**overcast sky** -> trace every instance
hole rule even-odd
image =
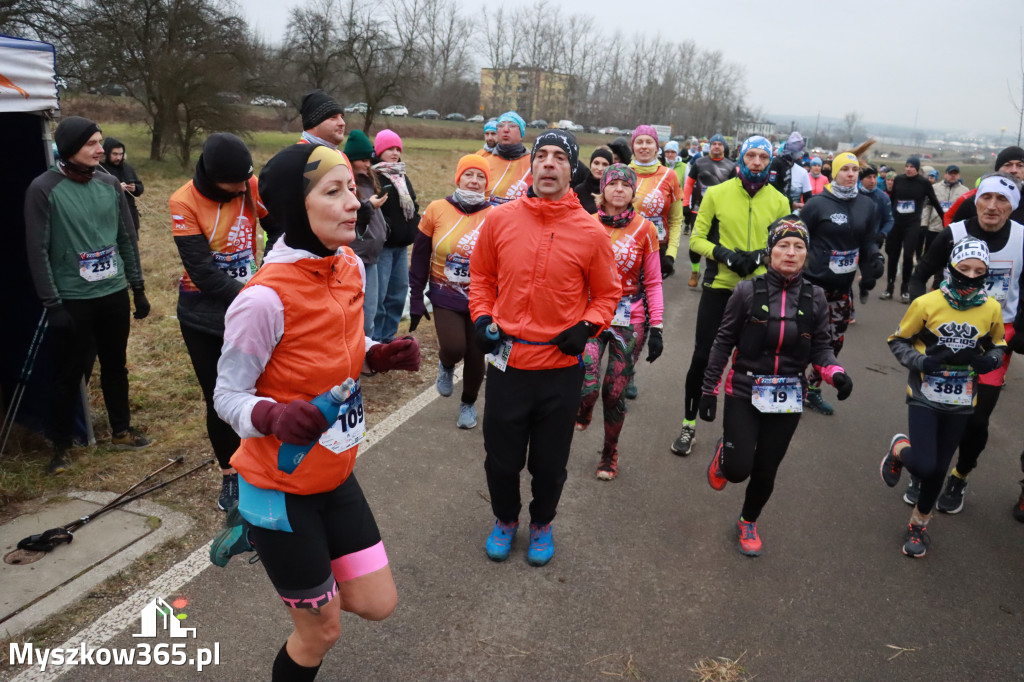
[[[1010,87],[1019,106],[1021,95],[1020,27],[1024,22],[1024,0],[934,0],[844,1],[681,0],[633,5],[617,0],[554,0],[564,15],[593,13],[601,30],[609,35],[620,29],[628,35],[643,31],[652,36],[660,32],[665,38],[692,39],[702,48],[721,50],[728,59],[746,68],[747,103],[770,114],[842,117],[846,112],[857,111],[863,120],[909,126],[925,129],[956,129],[996,135],[1004,125],[1008,136],[1016,137],[1019,115],[1010,100]],[[240,3],[249,20],[264,37],[273,42],[282,40],[290,8],[303,3],[297,0],[246,0]],[[501,0],[506,9],[529,9],[534,2]],[[481,7],[483,3],[458,0],[463,8]]]

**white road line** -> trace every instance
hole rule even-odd
[[[120,604],[114,607],[58,647],[62,649],[76,648],[84,642],[95,649],[110,640],[138,621],[141,610],[155,597],[166,597],[180,589],[212,565],[209,559],[209,544],[205,544]],[[436,386],[432,385],[368,431],[357,455],[361,456],[438,397]],[[37,667],[25,670],[10,682],[48,682],[57,679],[73,668],[66,665],[42,672]],[[454,374],[453,383],[459,382],[462,377],[462,367],[458,366]]]

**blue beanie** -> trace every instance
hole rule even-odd
[[[484,132],[497,132],[497,120],[492,119],[486,122],[484,126]]]
[[[501,115],[498,119],[497,123],[510,122],[515,123],[520,129],[521,136],[525,136],[525,131],[526,125],[524,119],[514,111],[510,111]]]
[[[810,162],[811,167],[812,166],[822,166],[823,164],[822,160],[818,157],[817,156],[813,158],[812,158]]]
[[[762,136],[754,135],[745,140],[740,150],[739,157],[740,175],[750,181],[757,183],[763,182],[767,180],[769,176],[773,154],[773,147],[770,141]],[[764,151],[768,154],[769,162],[762,171],[755,173],[749,170],[744,161],[745,154],[752,149],[759,149]]]
[[[723,135],[719,133],[712,136],[709,141],[709,144],[712,143],[718,142],[723,144],[723,146],[727,146],[727,143]]]

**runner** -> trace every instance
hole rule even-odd
[[[491,211],[480,233],[471,260],[470,310],[482,351],[495,354],[487,375],[486,396],[488,407],[484,420],[485,469],[495,523],[485,545],[489,559],[503,562],[509,555],[521,511],[520,472],[526,464],[532,476],[530,544],[526,560],[535,567],[545,565],[553,556],[552,522],[566,477],[566,467],[579,403],[583,373],[580,357],[588,340],[609,324],[621,295],[610,240],[595,220],[583,211],[570,187],[571,172],[579,153],[573,134],[552,129],[539,136],[531,154],[534,184],[525,198]]]
[[[953,224],[939,235],[917,266],[910,281],[910,292],[913,299],[924,296],[929,279],[941,275],[955,244],[968,236],[985,242],[989,253],[989,269],[986,281],[986,293],[1001,305],[1004,336],[1008,345],[1015,348],[1015,319],[1020,313],[1021,280],[1024,275],[1024,226],[1009,217],[1020,204],[1021,192],[1014,176],[1002,172],[986,175],[982,180],[976,198],[977,216]],[[962,511],[968,479],[987,443],[989,420],[999,399],[1012,354],[1006,353],[1001,366],[979,377],[975,393],[976,403],[960,441],[958,459],[936,504],[938,511],[955,514]],[[920,481],[913,478],[904,498],[910,504],[915,504],[920,493]]]
[[[845,332],[852,318],[852,287],[859,265],[862,290],[870,291],[884,271],[884,260],[879,252],[875,232],[875,205],[870,198],[859,193],[857,185],[860,166],[857,158],[852,152],[842,152],[834,158],[835,178],[822,193],[812,196],[801,211],[800,216],[810,235],[810,246],[804,277],[810,282],[822,288],[828,307],[828,325],[833,353],[837,358],[843,348]],[[821,390],[821,375],[816,366],[811,366],[806,379],[808,408],[825,415],[833,415],[834,407],[824,400]]]
[[[764,259],[769,224],[789,214],[789,200],[768,184],[773,145],[763,136],[752,136],[743,143],[738,176],[710,188],[704,196],[690,243],[693,250],[708,259],[695,326],[695,343],[690,365],[685,381],[684,416],[679,436],[671,445],[672,452],[681,456],[690,455],[693,445],[702,384],[712,345],[732,290],[739,281],[765,272]]]
[[[610,237],[623,293],[610,328],[588,341],[584,355],[584,377],[581,403],[576,420],[577,431],[589,427],[600,390],[603,401],[604,441],[601,458],[596,474],[599,479],[612,481],[618,474],[618,442],[627,409],[624,393],[626,384],[632,377],[649,330],[647,362],[653,362],[661,355],[663,347],[662,330],[663,296],[656,227],[633,208],[638,176],[629,166],[615,164],[606,171],[601,182],[601,204],[596,215]],[[606,349],[608,353],[607,369],[602,384],[600,363]]]
[[[598,147],[592,154],[590,160],[590,173],[584,181],[573,188],[579,199],[582,206],[590,215],[598,212],[594,197],[600,193],[601,181],[604,172],[613,162],[612,152],[607,147]]]
[[[675,257],[678,249],[682,220],[681,188],[676,174],[658,162],[659,139],[656,131],[651,125],[640,125],[633,131],[631,148],[633,157],[629,165],[639,178],[634,201],[635,209],[655,225],[659,239],[660,266],[663,278],[673,275]]]
[[[491,203],[496,204],[506,203],[524,196],[532,181],[530,154],[522,143],[525,132],[525,121],[513,110],[501,115],[497,121],[498,142],[496,150],[488,157],[490,184],[487,190]]]
[[[886,239],[886,254],[888,261],[888,274],[886,291],[879,297],[883,300],[892,300],[894,292],[897,270],[900,266],[900,254],[902,249],[901,292],[901,302],[910,303],[909,282],[914,266],[914,257],[921,230],[920,221],[925,201],[929,202],[938,211],[942,211],[941,205],[930,182],[920,174],[920,159],[912,155],[907,161],[904,175],[897,176],[894,180],[890,194],[894,215],[894,225]]]
[[[377,263],[384,246],[388,229],[381,208],[387,200],[387,195],[382,190],[377,174],[371,170],[371,161],[374,151],[370,140],[362,130],[355,130],[350,133],[344,149],[344,157],[349,163],[354,175],[358,197],[361,201],[355,240],[351,244],[352,249],[364,264],[366,278],[364,293],[364,329],[371,338],[374,334],[374,323],[379,300],[379,279],[377,275]]]
[[[994,170],[1007,173],[1015,177],[1018,182],[1024,183],[1024,149],[1018,146],[1010,146],[1000,151],[996,158]],[[973,201],[977,191],[973,189],[965,193],[955,201],[945,215],[945,225],[965,220],[978,214]],[[1019,223],[1024,224],[1024,202],[1011,214],[1011,218]]]
[[[453,375],[456,363],[464,361],[463,385],[457,427],[461,429],[472,429],[477,425],[476,399],[483,380],[485,366],[483,354],[475,342],[475,332],[469,313],[469,263],[480,229],[491,207],[484,193],[489,182],[487,158],[476,155],[467,155],[460,159],[454,177],[456,190],[446,198],[432,202],[423,214],[414,245],[410,267],[410,332],[415,331],[423,317],[430,318],[423,300],[424,288],[429,281],[429,298],[432,304],[439,349],[439,361],[436,387],[439,394],[448,398],[453,392]]]
[[[664,165],[675,172],[681,188],[684,182],[685,184],[687,166],[687,162],[681,157],[679,143],[673,140],[666,142],[663,149]]]
[[[805,141],[802,135],[797,131],[793,131],[785,142],[780,145],[778,154],[773,161],[770,176],[770,183],[781,193],[790,199],[791,208],[798,211],[812,195],[812,188],[807,171],[799,164],[799,160],[804,150]]]
[[[329,422],[319,405],[328,403],[325,393],[346,380],[359,378],[360,370],[418,369],[420,348],[411,336],[380,345],[365,337],[362,328],[362,291],[365,279],[361,263],[348,246],[355,238],[356,215],[360,205],[350,169],[336,151],[320,145],[293,145],[276,154],[262,170],[263,195],[269,209],[285,227],[284,235],[226,313],[224,346],[215,393],[216,410],[243,438],[231,462],[240,474],[240,503],[229,512],[226,526],[211,546],[211,561],[224,566],[232,555],[257,548],[261,562],[289,612],[295,628],[273,661],[272,680],[291,682],[313,680],[326,653],[339,638],[342,609],[368,620],[382,620],[392,613],[398,600],[386,553],[372,513],[352,471],[366,425],[358,382],[347,394],[340,420],[336,402]]]
[[[256,271],[256,221],[268,213],[261,201],[250,153],[243,141],[230,133],[214,133],[205,141],[192,179],[173,193],[169,201],[174,242],[184,269],[179,281],[177,316],[181,333],[204,398],[207,435],[222,472],[222,484],[217,506],[225,512],[238,501],[238,473],[230,466],[230,458],[239,447],[239,437],[231,426],[218,417],[214,405],[214,392],[224,336],[224,318],[228,307]]]
[[[825,185],[829,182],[830,178],[823,173],[823,163],[820,157],[814,156],[810,162],[810,172],[809,179],[812,189],[812,196],[819,194],[824,191]]]
[[[497,123],[496,119],[488,120],[484,125],[484,145],[480,150],[476,152],[476,155],[486,158],[496,152],[498,140]]]
[[[740,552],[748,556],[760,556],[762,545],[756,523],[773,490],[776,474],[801,417],[804,371],[810,363],[838,389],[840,401],[848,398],[854,385],[832,353],[829,328],[829,307],[822,290],[801,276],[808,252],[808,231],[799,219],[780,219],[771,225],[768,240],[769,267],[764,275],[738,283],[726,307],[703,379],[700,414],[704,421],[714,421],[717,410],[717,395],[723,371],[732,354],[732,366],[724,383],[723,437],[719,440],[708,470],[708,482],[714,490],[722,490],[728,482],[739,483],[750,478],[738,523]]]
[[[890,487],[897,485],[904,465],[920,482],[920,492],[910,519],[903,554],[913,558],[924,557],[930,542],[926,529],[942,487],[955,449],[960,442],[977,401],[977,375],[994,371],[1003,362],[1004,348],[1002,313],[999,303],[985,292],[990,253],[984,241],[968,237],[957,242],[952,249],[948,273],[940,289],[921,296],[911,303],[896,331],[888,339],[889,346],[899,362],[909,369],[907,395],[909,436],[899,433],[894,436],[880,466],[881,479]]]
[[[709,154],[699,156],[689,164],[682,200],[683,205],[689,206],[695,216],[699,216],[699,210],[705,194],[709,188],[736,176],[736,163],[725,156],[726,142],[722,135],[717,134],[712,138]],[[691,235],[689,253],[691,272],[688,283],[691,288],[695,288],[699,285],[701,257],[692,246],[693,237]]]

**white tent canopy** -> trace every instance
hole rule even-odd
[[[55,75],[55,51],[53,46],[47,43],[9,37],[0,35],[0,112],[37,112],[59,108]]]

